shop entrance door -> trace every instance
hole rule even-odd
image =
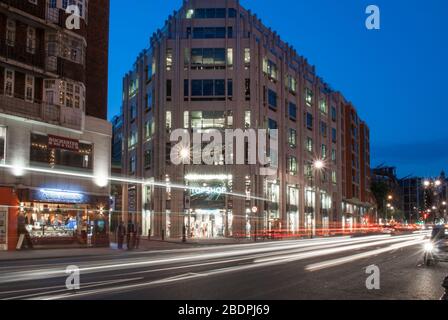
[[[225,234],[225,211],[221,210],[196,210],[191,213],[190,220],[190,228],[189,230],[191,238],[196,239],[224,238]]]

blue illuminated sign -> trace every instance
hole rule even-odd
[[[86,203],[84,194],[75,192],[59,190],[41,189],[37,192],[35,200],[43,202],[48,202],[78,204]]]

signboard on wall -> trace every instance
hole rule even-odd
[[[61,149],[78,152],[79,150],[79,141],[77,140],[61,137],[50,135],[48,135],[48,147],[51,149]]]
[[[7,208],[3,207],[0,207],[0,251],[3,250],[7,250],[7,230],[8,226],[7,221],[8,212]]]

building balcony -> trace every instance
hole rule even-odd
[[[26,46],[22,45],[17,41],[21,39],[16,39],[16,40],[13,46],[7,43],[6,39],[0,39],[0,57],[3,57],[8,60],[13,60],[24,64],[43,69],[45,68],[45,56],[39,48],[35,48],[35,53],[30,53]]]
[[[46,8],[45,1],[40,0],[37,5],[33,5],[28,2],[30,1],[16,0],[2,0],[1,2],[9,6],[22,11],[39,18],[44,19],[45,19],[46,13]]]
[[[23,97],[11,97],[0,95],[0,114],[6,114],[12,116],[20,117],[29,120],[33,120],[63,127],[79,131],[82,130],[83,116],[82,110],[78,109],[69,108],[37,101],[33,102],[25,101]]]

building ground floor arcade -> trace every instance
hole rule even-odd
[[[189,171],[187,173],[179,172],[174,176],[167,175],[158,179],[149,179],[146,185],[130,184],[123,185],[123,210],[121,218],[125,224],[130,220],[137,224],[143,236],[166,238],[213,239],[225,238],[272,237],[294,237],[327,236],[352,232],[356,229],[368,224],[373,209],[368,205],[353,201],[343,201],[337,191],[299,183],[295,184],[279,179],[263,176],[234,174],[236,172],[207,172],[203,170]]]

